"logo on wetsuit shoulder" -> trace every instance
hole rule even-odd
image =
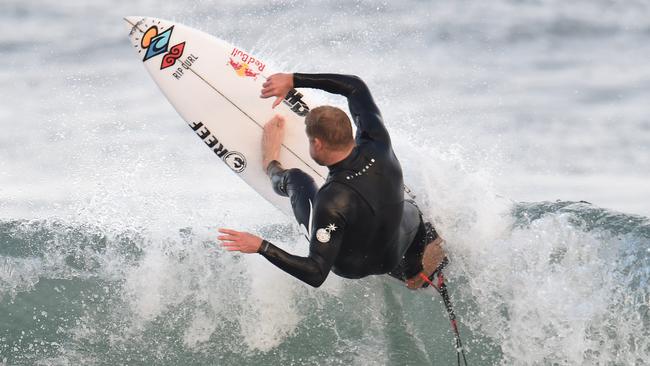
[[[353,173],[353,174],[346,176],[346,179],[349,180],[353,179],[356,177],[364,175],[368,171],[369,171],[372,166],[374,165],[375,161],[374,157],[373,159],[372,157],[369,162],[359,171]]]
[[[335,231],[337,228],[334,224],[330,224],[325,228],[321,228],[317,230],[316,235],[317,240],[322,243],[327,243],[330,241],[331,237],[331,232]]]

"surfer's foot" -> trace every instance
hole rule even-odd
[[[413,277],[406,280],[407,287],[411,289],[417,289],[422,287],[427,283],[423,277],[422,274],[427,278],[431,278],[433,274],[444,266],[446,257],[445,253],[442,247],[443,239],[438,237],[430,243],[428,243],[424,250],[422,261],[423,269],[421,273]]]
[[[276,115],[265,124],[262,139],[262,151],[263,157],[262,167],[267,173],[269,165],[272,161],[279,161],[280,150],[284,136],[284,128],[285,120],[281,115]]]

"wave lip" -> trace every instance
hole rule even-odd
[[[595,206],[588,202],[584,201],[552,201],[543,202],[518,203],[513,209],[513,215],[515,219],[515,227],[522,227],[546,215],[557,214],[567,214],[571,216],[574,223],[579,224],[585,231],[605,231],[615,235],[631,235],[638,238],[643,238],[650,239],[650,219],[640,215],[634,215],[622,213]]]

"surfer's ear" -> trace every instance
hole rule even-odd
[[[322,141],[318,138],[313,138],[313,143],[312,141],[314,148],[318,151],[319,151],[323,149],[323,145]]]

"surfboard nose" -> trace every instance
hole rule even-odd
[[[127,28],[128,28],[129,32],[132,32],[133,28],[137,25],[137,23],[144,19],[146,17],[138,16],[126,16],[122,18],[125,20]]]

